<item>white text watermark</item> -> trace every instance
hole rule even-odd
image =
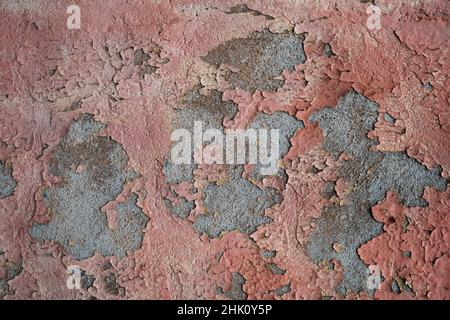
[[[280,156],[279,147],[279,129],[226,129],[224,132],[218,129],[212,128],[204,130],[202,121],[195,121],[194,124],[193,132],[187,129],[178,129],[172,132],[171,139],[174,144],[171,153],[171,160],[175,165],[190,164],[247,164],[260,165],[260,171],[261,175],[273,175],[277,173],[278,169],[277,165]]]

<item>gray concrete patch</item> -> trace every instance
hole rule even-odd
[[[197,86],[186,94],[183,98],[183,105],[181,109],[177,109],[175,118],[172,124],[173,130],[180,129],[186,129],[193,133],[194,121],[201,121],[204,130],[213,128],[218,129],[223,132],[223,122],[225,118],[232,119],[235,115],[237,111],[237,106],[232,102],[222,101],[222,93],[216,90],[211,90],[208,96],[202,95],[199,91],[200,87]],[[163,171],[167,184],[173,184],[185,182],[189,182],[193,183],[193,171],[197,166],[192,158],[191,164],[175,164],[170,160],[170,153],[164,162]],[[186,218],[194,207],[193,202],[189,202],[180,197],[180,203],[175,205],[165,198],[165,204],[173,214],[181,218]]]
[[[263,16],[268,20],[273,20],[275,19],[271,16],[266,14],[264,14],[259,11],[250,9],[246,4],[239,4],[230,8],[226,13],[229,14],[234,14],[249,13],[254,16]]]
[[[323,54],[328,57],[330,57],[335,56],[334,51],[333,53],[332,48],[330,44],[329,43],[325,43],[324,45]]]
[[[96,251],[105,256],[116,255],[120,257],[125,256],[128,250],[135,250],[139,248],[143,237],[143,230],[149,220],[136,204],[137,196],[133,193],[125,203],[117,204],[117,228],[113,230],[109,229],[106,216],[100,209],[119,195],[125,183],[135,178],[136,174],[127,167],[128,158],[124,149],[111,138],[97,135],[104,125],[95,121],[91,115],[85,114],[72,124],[68,132],[58,145],[53,152],[50,164],[50,172],[54,175],[63,178],[63,184],[44,190],[44,199],[49,210],[52,214],[52,218],[48,224],[34,224],[30,230],[30,235],[37,240],[52,240],[60,244],[75,258],[79,260],[91,257]]]
[[[179,197],[179,202],[178,204],[174,204],[170,201],[166,199],[164,199],[165,204],[174,215],[180,218],[187,218],[192,210],[196,207],[193,201],[189,201],[183,198]]]
[[[11,261],[5,258],[5,254],[0,249],[0,268],[5,271],[4,276],[0,278],[0,300],[4,299],[8,295],[14,295],[14,290],[10,286],[8,282],[16,277],[21,273],[23,269],[22,265],[22,261],[17,262]]]
[[[117,277],[115,273],[111,272],[109,272],[103,279],[106,289],[107,292],[112,295],[117,296],[123,297],[125,294],[125,288],[121,286],[117,283]]]
[[[183,108],[176,110],[176,117],[173,125],[174,129],[181,128],[192,129],[194,125],[194,121],[202,121],[204,129],[213,128],[219,129],[223,127],[223,122],[225,118],[232,119],[236,115],[237,109],[237,105],[231,101],[222,101],[222,93],[216,90],[210,90],[207,96],[203,95],[199,92],[200,87],[197,87],[187,93],[183,98]]]
[[[266,259],[268,259],[272,258],[276,256],[276,251],[274,250],[262,250],[261,252],[261,256]]]
[[[277,264],[273,263],[267,263],[266,265],[267,269],[268,269],[274,274],[282,275],[286,273],[286,270],[281,269]]]
[[[10,164],[0,161],[0,199],[3,199],[13,195],[14,191],[16,187],[17,183],[13,178],[12,173],[12,168]]]
[[[303,122],[284,112],[275,112],[271,114],[259,113],[256,116],[248,126],[248,128],[257,130],[264,129],[272,130],[274,129],[279,130],[279,154],[281,160],[287,153],[291,146],[290,139],[294,136],[298,129],[304,128]],[[261,173],[262,164],[258,161],[253,170],[251,178],[259,180],[265,177]],[[277,174],[286,184],[287,180],[287,176],[284,170],[279,169]],[[269,151],[271,145],[270,140],[267,146]]]
[[[333,108],[326,108],[319,111],[310,116],[309,121],[318,122],[324,136],[323,148],[337,159],[343,152],[354,158],[364,158],[370,147],[376,143],[376,142],[367,138],[367,133],[372,130],[377,118],[378,113],[376,104],[358,93],[351,91],[341,98],[337,106]]]
[[[253,33],[247,38],[239,38],[228,41],[212,50],[202,59],[206,62],[217,67],[223,64],[231,66],[238,69],[240,71],[228,73],[226,77],[233,88],[240,88],[249,92],[254,92],[255,90],[266,91],[274,91],[283,86],[284,80],[274,79],[281,75],[284,70],[293,70],[296,65],[306,62],[306,57],[303,46],[304,36],[288,31],[281,33],[273,33],[266,29],[262,31]]]
[[[291,287],[290,283],[286,285],[284,285],[274,291],[275,295],[277,296],[281,296],[290,292],[291,291]]]
[[[384,113],[384,117],[385,121],[391,124],[395,124],[396,120],[395,118],[388,113]]]
[[[242,177],[243,165],[227,165],[229,176],[229,180],[223,184],[209,183],[204,192],[204,204],[207,209],[207,213],[198,217],[193,225],[195,230],[206,233],[211,237],[219,237],[222,232],[237,230],[247,233],[253,233],[259,225],[270,223],[270,219],[264,216],[264,209],[271,207],[276,204],[281,202],[281,195],[274,189],[268,188],[263,190]],[[204,130],[214,128],[224,133],[223,119],[231,119],[236,115],[237,107],[234,103],[222,101],[222,93],[212,90],[208,96],[201,95],[197,86],[183,98],[184,108],[176,110],[176,116],[173,122],[173,129],[183,128],[193,132],[194,121],[201,121]],[[246,128],[251,129],[278,129],[280,133],[279,147],[280,157],[286,154],[291,146],[290,139],[298,129],[304,127],[302,122],[284,112],[276,112],[272,114],[258,114]],[[163,170],[167,183],[193,182],[193,173],[197,164],[175,165],[170,159],[166,159]],[[193,203],[180,198],[180,203],[176,206],[168,200],[164,201],[173,214],[185,219],[193,208]],[[253,170],[251,178],[260,180],[264,177],[260,173],[261,164],[258,163]],[[284,171],[280,169],[277,174],[283,181],[287,181],[287,177]]]
[[[253,233],[259,225],[265,224],[271,222],[271,219],[263,215],[265,209],[273,206],[281,201],[281,195],[273,189],[269,188],[263,190],[242,177],[243,170],[243,166],[230,167],[229,180],[223,185],[210,184],[206,187],[204,204],[209,212],[198,217],[193,226],[195,230],[206,233],[211,237],[219,237],[222,232],[229,231],[238,230],[244,233]]]
[[[231,288],[227,291],[223,291],[223,289],[222,288],[218,288],[218,292],[223,295],[232,300],[246,300],[248,295],[244,292],[243,287],[244,283],[245,285],[245,278],[238,272],[233,272],[232,275],[232,284]]]
[[[194,126],[194,121],[201,121],[204,130],[214,128],[223,131],[223,122],[225,118],[232,119],[235,115],[237,111],[237,106],[232,102],[228,102],[222,101],[222,93],[216,90],[211,90],[208,96],[200,94],[198,86],[185,95],[183,99],[183,109],[176,109],[176,115],[172,124],[173,130],[182,129],[188,129],[192,134]],[[196,166],[192,160],[192,164],[183,164],[177,165],[172,162],[169,155],[164,162],[163,171],[167,183],[180,183],[184,181],[193,182],[193,171]]]
[[[163,173],[165,177],[166,182],[170,184],[179,183],[186,181],[193,182],[193,172],[196,167],[196,163],[195,165],[192,158],[192,164],[174,164],[168,157],[164,162],[163,169]]]
[[[337,196],[335,189],[336,183],[333,181],[327,181],[324,185],[320,193],[322,197],[326,199],[330,199],[335,196]]]
[[[326,108],[312,115],[309,120],[317,121],[324,134],[324,140],[323,147],[337,159],[343,152],[350,156],[350,160],[342,161],[338,169],[338,175],[346,180],[350,190],[347,196],[347,204],[342,206],[332,205],[325,208],[321,216],[316,222],[317,226],[314,232],[310,237],[307,248],[309,256],[317,263],[324,260],[338,259],[344,267],[344,279],[338,288],[339,292],[344,293],[348,290],[355,292],[366,290],[367,268],[360,259],[357,253],[359,247],[382,232],[382,224],[374,220],[371,213],[371,207],[382,201],[389,190],[395,191],[403,204],[410,207],[427,205],[423,195],[424,187],[429,186],[441,191],[447,188],[448,181],[440,175],[441,170],[437,167],[429,171],[425,166],[402,152],[374,152],[369,148],[377,143],[367,137],[368,132],[373,130],[378,114],[378,106],[360,94],[353,91],[346,94],[334,108]],[[333,244],[339,244],[342,249],[338,252],[333,249]]]
[[[204,203],[208,210],[208,214],[199,217],[194,224],[194,228],[201,232],[205,232],[212,237],[218,237],[221,232],[236,230],[247,233],[253,233],[259,225],[269,223],[270,219],[262,215],[264,210],[282,201],[281,195],[276,191],[270,188],[263,190],[255,186],[247,180],[242,178],[242,166],[230,167],[230,180],[222,186],[218,186],[211,184],[205,189],[205,199]],[[257,115],[253,121],[249,124],[248,128],[257,129],[276,129],[280,130],[280,158],[287,153],[291,145],[289,140],[299,128],[303,128],[303,123],[284,112],[276,112],[270,115],[261,113]],[[251,174],[251,178],[260,180],[266,176],[261,175],[260,170],[263,165],[259,161],[253,169]],[[284,170],[279,169],[277,175],[285,182],[288,180]]]
[[[87,273],[86,271],[82,270],[81,277],[81,288],[86,289],[86,290],[92,287],[95,281],[95,277],[94,276]]]
[[[141,48],[134,50],[134,52],[133,61],[134,65],[141,65],[146,62],[150,59],[150,55],[147,53]]]

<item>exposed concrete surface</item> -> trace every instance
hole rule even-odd
[[[226,42],[210,51],[203,59],[210,64],[218,66],[225,64],[237,68],[237,72],[232,71],[227,75],[227,79],[233,88],[239,88],[253,93],[255,90],[266,91],[273,91],[279,88],[283,85],[284,81],[275,79],[274,78],[281,75],[284,70],[293,70],[295,66],[306,61],[306,57],[303,48],[303,37],[292,32],[274,33],[265,28],[262,32],[254,32],[248,38],[234,39]]]
[[[338,290],[344,293],[348,290],[358,292],[367,289],[367,268],[357,256],[357,249],[362,245],[382,232],[382,224],[372,218],[371,207],[383,199],[389,190],[396,192],[403,203],[410,207],[427,206],[426,200],[422,198],[425,187],[430,186],[440,191],[445,191],[449,182],[440,176],[440,170],[436,168],[430,171],[414,159],[410,158],[403,153],[372,152],[371,148],[376,142],[367,138],[368,132],[374,129],[378,114],[376,104],[361,95],[354,92],[348,92],[339,102],[337,106],[331,109],[327,108],[312,115],[310,120],[319,122],[320,127],[324,133],[324,149],[337,158],[344,153],[351,158],[343,162],[338,169],[338,177],[344,179],[348,188],[342,204],[327,206],[318,222],[316,231],[309,237],[308,253],[317,263],[324,260],[338,259],[344,268],[344,278]],[[342,249],[336,251],[336,244]]]
[[[6,164],[2,162],[0,162],[0,198],[5,198],[11,196],[13,193],[17,183],[16,182],[13,178],[12,175],[12,170],[11,166]]]
[[[448,23],[448,1],[371,1],[215,1],[79,1],[81,28],[68,29],[67,3],[53,0],[19,1],[8,0],[0,2],[0,43],[0,299],[432,299],[450,299],[450,143]],[[280,157],[275,174],[261,175],[262,165],[220,163],[176,165],[169,160],[174,147],[171,135],[178,129],[191,129],[196,121],[202,121],[205,130],[213,128],[224,134],[232,130],[280,129]],[[380,25],[366,12],[372,2],[381,9]],[[192,152],[192,160],[210,155],[207,142],[201,152]],[[80,288],[70,289],[67,280],[79,274]]]
[[[115,255],[121,257],[125,256],[128,250],[135,250],[139,248],[143,237],[142,231],[145,227],[148,219],[140,208],[136,206],[137,196],[132,193],[126,202],[118,204],[116,210],[116,226],[112,231],[108,226],[107,216],[101,212],[102,207],[116,198],[120,193],[126,181],[132,179],[135,175],[131,170],[126,168],[127,160],[126,154],[122,147],[109,138],[96,135],[105,126],[93,120],[91,115],[85,114],[71,125],[67,134],[54,150],[49,169],[51,174],[63,179],[62,185],[44,190],[43,198],[48,208],[52,213],[52,218],[48,224],[35,224],[30,230],[30,235],[34,238],[40,240],[52,240],[62,245],[75,259],[85,259],[92,256],[97,250],[100,254],[108,256]]]

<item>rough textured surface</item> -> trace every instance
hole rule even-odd
[[[448,1],[377,0],[373,1],[335,0],[275,1],[255,0],[97,1],[79,0],[81,29],[67,28],[67,2],[48,0],[8,0],[0,2],[0,193],[0,299],[446,299],[450,299],[450,124],[449,13]],[[259,174],[260,165],[202,164],[175,166],[168,160],[172,149],[171,134],[178,128],[190,128],[196,120],[222,132],[232,129],[277,128],[282,132],[278,173],[266,176]],[[371,28],[367,9],[373,3],[381,9],[380,28]],[[66,283],[75,265],[81,277],[79,289],[70,289]],[[368,288],[369,270],[379,270],[379,286]]]
[[[0,198],[5,198],[11,196],[13,193],[17,183],[16,182],[13,178],[12,175],[12,170],[11,166],[8,166],[4,164],[4,163],[0,161]]]
[[[247,233],[253,233],[259,225],[270,222],[270,219],[262,215],[265,209],[273,206],[281,200],[274,189],[262,190],[245,179],[241,177],[243,170],[238,168],[231,168],[229,174],[228,181],[221,185],[210,184],[206,187],[204,193],[205,195],[204,204],[208,212],[200,217],[194,222],[194,228],[201,232],[205,232],[212,237],[218,237],[222,232],[236,230]]]
[[[126,167],[127,157],[123,148],[110,138],[96,135],[105,126],[93,120],[92,116],[85,114],[71,125],[67,134],[53,151],[49,172],[54,176],[63,178],[61,185],[46,189],[43,193],[44,201],[52,217],[48,224],[35,224],[30,230],[30,235],[34,238],[40,240],[52,240],[60,244],[76,259],[85,259],[92,256],[97,251],[104,256],[116,255],[120,257],[125,256],[128,250],[135,250],[139,248],[143,237],[142,231],[145,227],[148,219],[140,208],[136,206],[137,196],[133,193],[126,202],[117,204],[116,211],[116,224],[112,230],[108,226],[107,216],[101,210],[103,206],[112,201],[119,195],[125,182],[135,176]]]
[[[284,70],[293,70],[296,65],[305,62],[306,58],[303,48],[303,37],[292,32],[274,33],[265,28],[262,32],[254,32],[249,37],[230,40],[208,52],[203,60],[218,67],[221,65],[228,65],[237,69],[238,71],[231,71],[226,77],[230,84],[234,88],[239,88],[253,93],[255,90],[266,91],[273,91],[279,88],[283,85],[284,81],[274,78],[280,76]]]
[[[212,238],[218,237],[225,232],[236,230],[250,234],[254,232],[258,226],[270,222],[270,218],[264,216],[264,210],[281,202],[282,198],[279,192],[273,188],[267,188],[255,185],[250,179],[262,180],[261,168],[267,166],[259,162],[253,166],[251,177],[243,177],[244,165],[221,164],[211,170],[218,169],[222,175],[220,180],[204,181],[205,185],[199,193],[203,201],[204,212],[196,218],[193,224],[193,228],[200,233],[205,233]],[[177,111],[172,123],[173,130],[180,129],[194,131],[194,121],[202,122],[202,133],[209,129],[216,129],[223,134],[230,128],[225,124],[236,116],[237,106],[234,102],[223,101],[221,92],[213,89],[205,94],[201,93],[197,85],[182,98],[183,107]],[[285,156],[290,148],[290,140],[297,130],[304,127],[302,122],[284,112],[275,112],[271,114],[258,113],[245,128],[253,130],[263,129],[268,130],[275,129],[279,131],[278,148],[281,157]],[[194,190],[195,183],[202,183],[202,179],[198,174],[194,178],[194,171],[199,165],[205,168],[204,164],[198,164],[193,160],[199,158],[194,145],[191,146],[193,164],[174,164],[168,156],[164,163],[163,172],[167,183],[172,184],[186,183]],[[183,218],[188,218],[191,212],[195,208],[193,201],[187,201],[185,196],[178,197],[172,193],[165,200],[166,205],[174,215]],[[284,170],[280,169],[272,176],[280,176],[286,182]],[[247,139],[244,150],[247,157],[250,148]],[[269,139],[266,144],[270,150],[271,140]],[[258,146],[264,144],[258,139]],[[209,145],[202,142],[203,147]]]
[[[5,257],[5,253],[0,250],[0,299],[3,299],[5,296],[14,294],[14,290],[9,286],[8,282],[13,279],[17,276],[22,272],[22,268],[21,261],[17,263],[10,261]]]
[[[374,152],[370,150],[376,142],[367,137],[368,132],[374,129],[374,125],[378,116],[377,105],[355,92],[349,92],[341,99],[336,107],[331,109],[327,108],[312,115],[309,120],[319,121],[319,125],[324,133],[324,148],[336,158],[345,153],[350,159],[344,161],[338,168],[338,177],[344,179],[347,187],[344,198],[339,203],[326,207],[321,217],[318,221],[316,230],[309,239],[308,252],[316,263],[326,260],[338,259],[344,268],[344,278],[338,290],[344,293],[348,290],[358,292],[366,289],[367,273],[367,268],[357,256],[357,249],[362,245],[382,232],[382,225],[373,219],[371,213],[371,207],[383,199],[389,190],[396,192],[403,203],[410,207],[426,206],[426,202],[422,195],[426,186],[430,186],[440,191],[445,191],[448,182],[440,176],[440,170],[436,168],[430,171],[415,160],[402,153]],[[336,244],[341,248],[336,253]]]

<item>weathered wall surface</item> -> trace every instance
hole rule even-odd
[[[373,28],[369,1],[293,1],[175,0],[169,1],[79,1],[81,28],[72,30],[67,27],[69,1],[1,1],[0,5],[0,198],[0,299],[201,299],[450,299],[450,36],[448,0],[372,1],[381,11],[379,28]],[[172,150],[171,134],[175,129],[192,127],[196,120],[220,131],[249,128],[280,129],[280,158],[278,174],[262,176],[259,165],[212,164],[174,165],[168,160]],[[81,289],[69,289],[66,282],[72,265],[81,270]],[[369,285],[373,269],[381,274],[376,288]]]

